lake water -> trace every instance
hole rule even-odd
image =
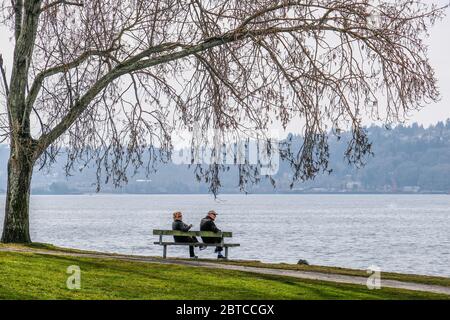
[[[51,243],[56,245],[111,252],[146,255],[161,255],[163,248],[152,244],[158,238],[152,235],[152,229],[171,229],[172,211],[182,210],[185,222],[194,224],[193,230],[198,230],[200,219],[212,208],[219,213],[217,224],[223,231],[233,231],[233,242],[241,243],[241,247],[230,249],[230,258],[243,259],[255,259],[268,262],[284,262],[295,263],[300,259],[305,259],[314,264],[366,269],[373,264],[386,271],[450,276],[450,196],[444,195],[221,195],[217,201],[208,195],[81,195],[77,196],[33,196],[31,200],[31,232],[33,241]],[[188,256],[188,248],[169,247],[168,256]],[[214,257],[212,248],[197,253],[201,258]],[[0,216],[3,222],[3,211]]]

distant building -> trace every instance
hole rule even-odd
[[[418,186],[404,186],[402,189],[403,192],[412,193],[417,193],[419,192],[421,188]]]
[[[362,186],[361,182],[357,181],[351,181],[346,183],[346,189],[349,191],[357,191],[361,190]]]
[[[346,191],[352,191],[350,192],[360,191],[363,189],[362,184],[360,181],[355,181],[353,180],[351,175],[346,175],[344,184],[343,185],[343,189]]]

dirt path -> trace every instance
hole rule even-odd
[[[88,253],[79,253],[59,251],[42,250],[38,249],[28,248],[0,247],[0,251],[7,252],[26,252],[47,255],[61,256],[82,257],[104,259],[113,259],[151,263],[156,263],[182,265],[207,268],[214,268],[247,272],[270,275],[285,276],[303,279],[326,281],[340,283],[344,283],[362,285],[366,285],[367,277],[353,276],[306,271],[288,270],[253,267],[208,262],[191,260],[183,260],[163,259],[151,257],[114,254]],[[450,295],[450,287],[423,284],[393,280],[381,279],[381,286],[384,287],[436,293]]]

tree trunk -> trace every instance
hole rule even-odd
[[[26,148],[18,148],[18,150],[11,146],[10,158],[8,162],[8,179],[5,216],[3,232],[1,242],[6,243],[31,243],[29,231],[29,209],[30,187],[34,161],[31,160],[30,154]]]

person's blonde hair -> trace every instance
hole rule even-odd
[[[216,216],[217,216],[217,214],[214,210],[211,210],[207,213],[209,214],[207,215],[212,214]]]
[[[180,215],[181,215],[183,214],[179,211],[177,211],[173,213],[173,220],[177,220]]]

